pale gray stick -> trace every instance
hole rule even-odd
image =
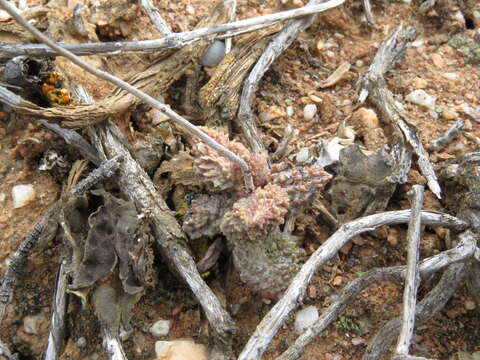
[[[351,238],[364,232],[372,230],[382,225],[405,223],[409,221],[411,210],[403,210],[380,213],[360,218],[343,225],[323,244],[314,252],[293,279],[282,297],[262,320],[240,354],[238,360],[259,360],[272,339],[294,309],[298,306],[298,302],[302,298],[309,283],[315,272],[338,252]],[[452,227],[462,230],[466,228],[467,224],[461,220],[449,215],[430,211],[421,211],[421,220],[423,224]]]
[[[61,207],[61,202],[59,200],[50,207],[39,221],[35,224],[33,228],[26,236],[18,248],[10,257],[11,261],[2,280],[0,288],[0,326],[6,312],[6,308],[12,298],[14,288],[18,278],[21,274],[26,261],[33,248],[37,243],[42,233],[52,222],[56,222],[57,216]],[[72,188],[69,193],[72,195],[80,195],[90,187],[109,176],[113,175],[118,167],[122,157],[115,157],[106,161],[97,169],[93,171],[84,179]],[[54,233],[50,235],[53,237]]]
[[[375,23],[371,6],[370,0],[363,0],[363,5],[366,19],[368,24],[372,25]]]
[[[48,45],[58,53],[64,56],[77,65],[96,76],[111,83],[136,96],[151,106],[163,112],[173,120],[176,124],[187,132],[199,138],[206,144],[214,149],[235,163],[240,167],[244,177],[246,189],[253,192],[254,186],[250,167],[242,158],[226,148],[171,109],[161,102],[124,81],[106,72],[93,67],[65,49],[59,46],[52,41],[35,28],[12,8],[10,4],[5,0],[0,0],[2,6],[19,24],[38,38],[42,42]],[[342,0],[331,0],[337,2]]]
[[[105,326],[102,330],[103,336],[103,347],[105,348],[107,355],[110,360],[128,360],[128,359],[124,351],[119,338],[111,333]]]
[[[145,212],[152,223],[155,238],[166,258],[190,288],[200,304],[213,330],[215,340],[227,344],[231,342],[232,335],[236,330],[235,324],[228,313],[224,310],[218,299],[199,274],[194,261],[185,247],[186,238],[177,221],[149,177],[136,161],[132,157],[130,153],[120,140],[114,135],[116,131],[111,131],[115,124],[108,123],[95,125],[98,138],[93,142],[98,150],[103,149],[106,156],[112,157],[121,153],[124,157],[117,181],[121,189],[130,200],[134,202],[139,210]]]
[[[408,227],[407,236],[408,247],[407,254],[407,270],[403,300],[403,306],[402,325],[395,352],[395,356],[400,355],[408,356],[410,344],[413,336],[415,325],[415,316],[417,297],[417,293],[420,282],[419,268],[418,264],[419,258],[419,249],[421,234],[420,212],[423,204],[424,192],[423,186],[419,185],[413,185],[411,192],[411,202],[412,212]]]
[[[58,125],[59,124],[49,123],[47,120],[41,119],[38,122],[47,128],[63,138],[67,144],[74,146],[82,155],[84,157],[89,160],[94,164],[98,166],[100,165],[101,161],[96,150],[80,135],[76,131],[68,129],[65,129]]]
[[[406,274],[406,266],[396,266],[387,268],[373,269],[367,272],[351,282],[347,285],[333,303],[324,311],[314,325],[303,332],[287,350],[275,360],[296,360],[302,356],[306,347],[330,325],[348,305],[363,290],[373,284],[382,281],[402,282]],[[460,242],[456,247],[440,253],[432,257],[423,260],[420,264],[419,270],[421,277],[426,277],[448,266],[453,263],[465,260],[472,257],[475,252],[478,248],[476,247],[477,237],[470,229],[460,234],[459,238]]]
[[[60,357],[65,335],[66,317],[67,304],[68,296],[66,292],[68,283],[68,278],[64,261],[62,261],[58,270],[55,293],[52,306],[52,312],[49,335],[46,350],[44,356],[44,360],[56,360]]]
[[[445,305],[461,282],[462,282],[465,276],[465,262],[459,262],[451,265],[447,268],[438,283],[419,304],[416,313],[416,322],[420,324],[428,320],[440,311]],[[377,334],[368,346],[362,360],[378,360],[386,352],[397,336],[401,327],[401,318],[398,317],[389,321]]]
[[[237,5],[237,1],[235,0],[231,0],[232,4],[229,8],[228,16],[228,20],[230,21],[234,21],[236,12]],[[231,51],[232,47],[232,36],[233,36],[231,32],[227,32],[225,40],[225,54],[227,54]]]
[[[281,159],[284,155],[287,149],[287,147],[290,142],[294,136],[296,132],[293,127],[289,124],[287,124],[284,130],[284,133],[282,138],[275,153],[271,156],[273,161],[277,161]]]
[[[238,113],[238,123],[249,146],[252,151],[266,155],[267,151],[260,137],[252,111],[254,97],[261,79],[270,66],[281,53],[290,46],[296,38],[298,34],[306,29],[313,23],[316,16],[312,15],[301,19],[293,20],[288,22],[279,33],[275,35],[251,71],[243,86]],[[307,6],[319,6],[328,4],[329,3],[321,0],[310,0]],[[340,2],[339,5],[344,2]]]
[[[369,97],[370,101],[380,110],[382,114],[391,124],[399,129],[418,157],[418,163],[421,172],[427,180],[428,188],[440,199],[441,197],[441,189],[428,155],[418,137],[415,129],[410,125],[407,117],[400,104],[394,99],[392,92],[387,89],[385,84],[384,75],[391,66],[401,59],[407,47],[408,43],[416,38],[416,30],[412,27],[404,28],[401,24],[392,33],[381,45],[376,54],[368,71],[361,79],[359,95],[357,102],[361,104]]]
[[[59,44],[65,49],[79,56],[94,55],[117,54],[122,54],[135,52],[152,53],[167,49],[180,48],[190,43],[212,36],[240,30],[246,31],[247,29],[256,30],[260,27],[267,27],[280,21],[301,17],[324,11],[342,4],[346,0],[331,0],[325,3],[315,6],[307,6],[300,8],[256,17],[189,31],[178,33],[172,33],[159,39],[138,41],[115,42],[72,44]],[[5,61],[13,57],[20,55],[39,57],[66,56],[65,53],[59,53],[56,49],[52,50],[47,46],[40,44],[18,45],[20,44],[5,44],[0,46],[0,61]],[[12,17],[17,18],[10,13]]]
[[[160,33],[160,34],[164,36],[168,35],[172,32],[169,26],[165,20],[160,16],[160,13],[158,9],[152,4],[151,0],[141,0],[141,4],[143,8],[147,14],[150,18],[152,22]]]
[[[456,138],[457,138],[461,131],[464,126],[464,120],[460,119],[453,124],[445,133],[434,139],[430,142],[429,146],[429,150],[438,152],[450,143]]]

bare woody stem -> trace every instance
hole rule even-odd
[[[360,218],[349,222],[343,225],[321,246],[314,252],[293,279],[282,297],[262,320],[240,354],[238,360],[259,360],[272,339],[291,313],[297,306],[299,301],[303,296],[309,282],[316,271],[339,251],[352,237],[371,230],[383,225],[405,223],[409,221],[411,210],[403,210],[380,213]],[[466,228],[466,223],[450,215],[429,211],[421,211],[421,220],[422,224],[449,226],[462,230]]]
[[[189,133],[200,138],[203,142],[217,151],[222,155],[234,162],[241,168],[245,181],[245,185],[248,190],[252,191],[254,187],[252,175],[249,165],[239,156],[224,147],[174,111],[161,102],[143,92],[126,82],[104,71],[95,68],[85,62],[75,55],[55,43],[31,25],[19,14],[14,9],[6,0],[0,0],[0,4],[19,24],[38,38],[38,40],[48,45],[59,54],[67,58],[75,64],[96,76],[111,83],[128,92],[136,96],[149,105],[163,112],[168,116],[180,127]]]
[[[407,271],[403,301],[403,305],[402,326],[395,351],[396,355],[400,355],[408,356],[410,344],[413,336],[415,321],[415,313],[417,298],[417,292],[420,281],[418,261],[419,261],[419,249],[421,230],[420,214],[423,202],[424,194],[423,186],[419,185],[414,185],[412,189],[411,201],[412,211],[407,234],[408,249],[407,266]]]
[[[241,33],[252,31],[269,26],[280,21],[301,17],[324,11],[342,4],[346,0],[332,0],[315,6],[307,6],[300,8],[236,21],[209,27],[178,33],[172,33],[159,39],[139,41],[96,43],[74,44],[66,44],[61,46],[78,55],[94,55],[138,52],[151,53],[166,49],[179,48],[188,44],[205,38],[211,36],[228,33],[227,37],[237,34],[240,29]],[[37,56],[54,56],[58,54],[47,47],[40,44],[21,45],[15,44],[14,46],[10,45],[4,45],[0,46],[0,60],[5,60],[18,55]],[[9,12],[16,20],[18,18]],[[7,1],[1,1],[2,5]],[[14,9],[11,5],[8,9]],[[63,53],[59,54],[63,56],[67,56]]]

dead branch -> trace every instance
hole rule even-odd
[[[363,0],[363,5],[366,19],[368,24],[372,25],[375,23],[371,6],[370,0]]]
[[[279,144],[277,149],[273,155],[272,154],[272,159],[273,161],[277,161],[281,159],[285,154],[288,145],[295,135],[297,131],[293,129],[293,127],[289,124],[285,127],[283,136]]]
[[[99,140],[91,139],[101,154],[103,151],[108,158],[121,154],[125,157],[117,180],[120,187],[128,198],[135,203],[139,210],[143,211],[152,222],[155,237],[166,259],[168,259],[175,270],[189,286],[201,305],[213,330],[215,339],[226,347],[231,349],[231,337],[236,329],[235,325],[229,314],[224,310],[217,298],[198,273],[195,263],[185,247],[186,238],[177,221],[145,172],[132,157],[129,151],[118,138],[114,135],[116,131],[111,129],[116,126],[110,123],[97,125],[96,130]]]
[[[441,198],[441,189],[431,163],[430,163],[428,155],[420,141],[413,126],[410,125],[407,117],[400,104],[394,99],[393,95],[386,87],[383,76],[390,67],[400,60],[406,49],[408,42],[412,41],[416,36],[416,30],[412,27],[404,28],[401,24],[382,44],[377,52],[371,65],[368,71],[363,77],[360,83],[360,88],[358,102],[360,105],[369,97],[370,101],[377,107],[385,118],[402,133],[404,138],[414,150],[418,157],[418,164],[422,174],[427,180],[428,188],[439,198]]]
[[[180,48],[193,42],[205,39],[220,34],[238,31],[246,32],[269,26],[280,21],[284,21],[289,19],[302,17],[327,10],[341,4],[346,0],[331,0],[324,3],[280,12],[236,21],[179,33],[171,33],[161,38],[152,40],[117,42],[89,43],[77,44],[55,44],[62,47],[66,50],[73,53],[78,56],[117,54],[123,54],[135,52],[146,53],[153,53],[168,49]],[[39,44],[17,45],[4,44],[0,46],[0,61],[4,61],[16,56],[22,55],[38,57],[65,56],[65,53],[61,53],[48,46]],[[226,36],[234,35],[230,33]],[[14,18],[16,17],[9,13]]]
[[[249,166],[242,158],[226,148],[171,109],[161,102],[126,82],[104,71],[97,69],[85,62],[75,55],[57,45],[26,21],[22,16],[17,13],[6,0],[0,0],[0,3],[8,13],[26,29],[36,36],[42,42],[48,45],[58,53],[63,55],[75,64],[96,76],[113,84],[139,98],[151,106],[163,112],[168,116],[180,127],[189,134],[199,137],[203,142],[217,151],[224,156],[237,164],[241,169],[244,177],[246,189],[250,191],[254,189],[252,174]]]
[[[438,152],[450,143],[456,138],[457,138],[464,126],[464,120],[460,119],[453,124],[447,131],[438,137],[432,140],[429,145],[429,150]]]
[[[420,281],[418,265],[419,257],[419,249],[421,233],[420,212],[422,207],[424,194],[423,186],[419,185],[414,185],[412,189],[411,200],[412,213],[410,218],[407,236],[408,247],[407,252],[407,270],[403,301],[403,310],[402,325],[395,352],[395,356],[408,356],[409,352],[410,343],[413,336],[415,321],[415,313],[417,298],[417,292]]]
[[[0,288],[0,326],[3,321],[6,311],[7,306],[12,299],[13,291],[19,276],[22,275],[24,266],[31,251],[38,241],[43,232],[54,222],[56,225],[56,216],[60,209],[60,203],[56,202],[53,206],[49,208],[39,221],[35,225],[28,235],[24,239],[17,250],[9,257],[11,261],[4,275]],[[49,241],[56,234],[53,232],[48,240]]]
[[[91,161],[95,165],[99,166],[101,162],[96,150],[81,136],[77,132],[73,130],[63,128],[57,124],[50,123],[46,120],[40,119],[38,122],[64,139],[66,143],[71,145],[75,147],[82,155],[82,156]]]
[[[46,350],[44,356],[44,360],[56,360],[60,357],[65,335],[66,315],[68,295],[66,293],[68,282],[68,277],[66,271],[64,262],[61,262],[58,272],[56,281],[56,285],[52,307],[52,312],[49,335]]]
[[[239,356],[239,360],[251,360],[260,359],[263,353],[270,343],[273,337],[286,320],[288,316],[297,306],[298,302],[303,296],[307,286],[313,275],[323,264],[334,256],[351,238],[364,232],[372,230],[383,225],[404,223],[409,221],[411,210],[404,210],[400,211],[394,211],[371,215],[354,220],[343,225],[321,246],[313,253],[294,278],[282,297],[262,320],[244,348]],[[454,227],[461,230],[466,228],[466,223],[461,220],[446,214],[429,211],[421,211],[421,223],[428,225],[436,225]]]
[[[143,8],[147,14],[150,18],[152,22],[160,33],[161,35],[166,36],[170,34],[171,34],[171,30],[169,26],[165,20],[160,16],[160,13],[158,9],[152,4],[151,0],[141,0],[141,4]]]
[[[415,321],[419,324],[423,323],[431,318],[443,308],[465,276],[465,262],[460,262],[451,265],[447,268],[442,277],[438,283],[419,304],[416,312]],[[401,319],[398,317],[389,321],[377,334],[368,346],[362,360],[377,360],[386,352],[400,331],[401,325]]]
[[[265,154],[267,153],[259,134],[252,111],[254,97],[260,81],[263,76],[270,66],[281,53],[290,46],[299,33],[303,31],[313,23],[315,16],[313,15],[300,19],[289,21],[277,35],[271,41],[245,81],[240,100],[240,105],[238,113],[238,123],[249,146],[252,151]],[[310,0],[307,6],[317,6],[317,4],[322,4],[323,0]],[[339,2],[338,5],[342,4],[344,2]]]
[[[406,273],[406,266],[395,266],[395,267],[372,269],[348,284],[342,291],[337,298],[321,315],[315,324],[302,333],[288,349],[275,360],[295,360],[301,357],[306,347],[330,325],[340,314],[350,302],[352,302],[361,291],[375,283],[383,281],[389,281],[400,283],[405,279]],[[432,257],[425,259],[420,262],[419,271],[421,277],[425,278],[454,263],[463,261],[473,256],[477,248],[476,245],[477,237],[470,229],[460,234],[459,238],[460,242],[456,247],[445,251]]]
[[[12,298],[14,288],[18,278],[22,273],[27,259],[34,246],[38,243],[41,236],[46,236],[45,242],[49,242],[55,235],[57,227],[57,216],[61,208],[61,202],[57,201],[51,206],[24,239],[17,250],[10,257],[11,261],[4,275],[0,288],[0,326],[4,318],[7,306],[10,302]],[[121,157],[116,157],[104,162],[99,168],[91,172],[92,173],[69,190],[69,194],[74,195],[80,195],[92,186],[106,178],[113,175],[118,167]]]
[[[103,346],[105,349],[109,360],[128,360],[126,355],[121,344],[121,342],[117,336],[112,335],[108,329],[104,327],[102,330],[103,334]]]

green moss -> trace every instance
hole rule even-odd
[[[470,63],[476,64],[480,64],[480,44],[473,39],[463,34],[459,34],[452,37],[448,42],[450,46],[456,49],[464,56],[466,61]]]

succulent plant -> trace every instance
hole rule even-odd
[[[237,242],[248,241],[255,242],[265,238],[279,225],[283,224],[284,220],[284,215],[288,212],[289,200],[287,191],[276,185],[272,184],[268,184],[263,188],[258,188],[248,197],[242,198],[235,203],[230,211],[225,214],[220,228],[229,241],[236,243]]]
[[[196,174],[202,181],[209,191],[221,191],[229,189],[240,189],[243,185],[243,177],[240,167],[235,163],[220,154],[215,150],[198,139],[195,139],[195,149],[194,153],[195,157],[193,165]],[[203,131],[224,146],[245,160],[251,169],[255,186],[261,186],[265,185],[269,171],[266,160],[263,156],[250,152],[244,145],[237,141],[233,140],[229,140],[227,135],[208,128],[202,128]]]

